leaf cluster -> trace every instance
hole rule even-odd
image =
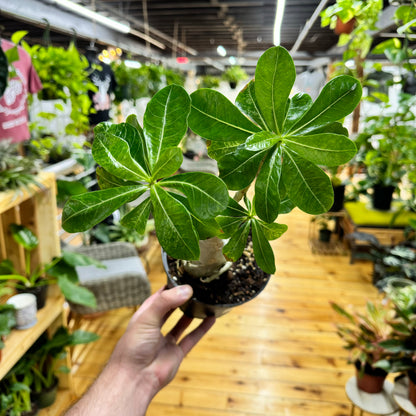
[[[38,247],[39,243],[37,236],[31,230],[24,226],[16,224],[10,224],[10,230],[13,238],[25,251],[25,268],[22,273],[18,270],[10,259],[3,260],[0,264],[0,281],[5,283],[6,287],[16,288],[22,290],[29,288],[57,283],[65,298],[75,303],[95,308],[96,304],[95,296],[92,292],[78,284],[78,276],[76,270],[76,266],[94,265],[98,267],[103,267],[100,263],[89,257],[84,255],[68,251],[63,251],[62,255],[54,258],[49,263],[36,265],[38,266],[33,267],[31,253]]]
[[[239,83],[237,82],[242,81],[248,79],[248,75],[246,71],[240,66],[238,65],[234,65],[227,68],[222,75],[222,78],[227,81],[232,82]]]
[[[325,213],[333,204],[333,190],[328,176],[318,165],[334,166],[345,163],[355,155],[356,148],[339,121],[354,109],[361,97],[361,88],[357,80],[348,76],[337,77],[326,85],[315,102],[305,93],[288,98],[296,77],[294,62],[283,47],[274,47],[264,52],[257,65],[255,77],[240,93],[234,105],[218,91],[200,88],[189,96],[183,88],[175,85],[164,88],[155,95],[147,106],[142,128],[133,115],[120,125],[101,124],[96,127],[92,153],[99,166],[97,173],[101,190],[73,197],[65,205],[63,213],[63,226],[68,232],[85,231],[104,219],[124,204],[137,200],[138,204],[132,211],[121,219],[121,223],[142,233],[151,212],[154,217],[157,237],[168,255],[185,260],[199,259],[199,240],[217,236],[228,239],[223,252],[229,259],[236,260],[242,255],[249,233],[251,233],[256,261],[264,271],[271,273],[275,271],[274,256],[269,241],[281,236],[288,227],[275,222],[279,214],[287,213],[295,206],[311,214]],[[221,177],[203,172],[176,173],[184,159],[179,145],[189,126],[194,132],[207,140],[209,156],[217,161]],[[255,184],[253,201],[245,196],[250,185]],[[229,198],[229,191],[238,191],[234,199]],[[244,197],[244,207],[238,202]]]

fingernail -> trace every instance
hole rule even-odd
[[[191,286],[187,285],[180,285],[182,286],[177,286],[178,296],[182,297],[182,298],[186,299],[190,298],[193,292]]]

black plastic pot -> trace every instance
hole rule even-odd
[[[199,300],[193,297],[180,308],[184,313],[186,315],[190,317],[203,319],[209,316],[219,317],[225,314],[234,307],[241,305],[255,298],[266,286],[270,278],[269,274],[267,278],[263,283],[262,287],[255,294],[243,301],[237,303],[227,304],[211,304],[199,301]],[[167,254],[162,249],[162,260],[165,271],[167,275],[168,288],[174,287],[179,285],[178,281],[172,277],[169,271],[168,258]]]
[[[388,186],[377,184],[373,186],[372,204],[374,209],[386,211],[390,210],[393,198],[393,194],[395,190],[395,186],[390,185]]]
[[[340,186],[335,186],[333,187],[334,193],[334,202],[332,206],[329,211],[332,212],[337,212],[343,209],[344,203],[345,185],[338,185]]]
[[[45,389],[38,393],[34,392],[31,393],[32,400],[34,401],[39,409],[45,408],[51,406],[56,400],[57,393],[59,381],[57,377],[55,377],[55,381],[52,387]]]
[[[328,243],[330,240],[332,231],[328,229],[320,229],[319,232],[319,241]]]
[[[37,310],[41,309],[45,306],[46,302],[48,289],[48,285],[43,285],[45,286],[39,286],[22,289],[17,290],[20,293],[30,293],[35,295],[36,299],[37,306]]]

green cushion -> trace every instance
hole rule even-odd
[[[403,228],[408,225],[410,219],[416,219],[416,213],[408,211],[403,211],[398,214],[393,224],[390,223],[402,206],[402,203],[398,202],[393,202],[391,211],[381,211],[372,209],[367,202],[345,202],[344,207],[353,222],[358,226],[381,227],[386,227]]]

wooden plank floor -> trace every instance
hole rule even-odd
[[[344,391],[344,385],[353,372],[352,366],[346,363],[347,354],[335,332],[333,323],[337,318],[329,307],[330,299],[345,304],[364,306],[366,299],[377,297],[377,292],[371,283],[371,264],[362,261],[350,266],[348,256],[333,256],[312,254],[308,243],[309,216],[298,211],[282,217],[281,222],[289,225],[289,231],[273,244],[278,270],[264,291],[255,299],[220,318],[206,337],[185,359],[175,380],[155,397],[148,411],[147,416],[346,416],[350,414],[350,406]],[[73,371],[75,393],[80,396],[93,381],[105,363],[116,341],[124,331],[131,313],[129,309],[120,309],[94,320],[84,321],[83,327],[101,334],[100,341],[85,347],[77,347]],[[150,277],[153,292],[165,283],[165,276],[160,260],[160,249],[156,247],[149,255]],[[62,391],[56,406],[42,411],[41,416],[59,415],[72,399]],[[179,315],[175,314],[167,323],[167,329]]]

